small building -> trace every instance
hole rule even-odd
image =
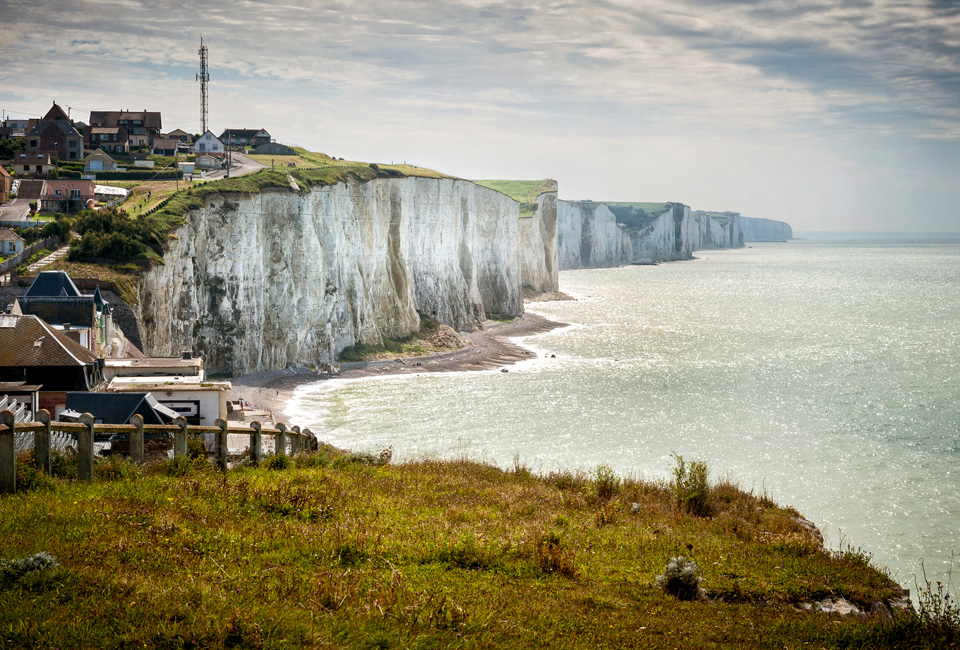
[[[15,175],[42,178],[47,177],[55,168],[52,155],[48,152],[32,151],[21,151],[15,155],[14,160]]]
[[[21,137],[25,136],[30,120],[25,118],[24,119],[12,118],[6,118],[3,123],[4,126],[11,129],[11,135],[14,137]]]
[[[87,156],[84,160],[84,171],[88,173],[100,171],[116,171],[118,168],[116,161],[107,154],[102,149],[98,149]]]
[[[224,163],[222,157],[211,155],[198,155],[194,162],[196,168],[203,169],[219,169],[223,167]]]
[[[129,152],[129,135],[125,126],[89,126],[86,131],[86,146],[89,150],[98,148],[116,153]]]
[[[115,376],[106,387],[107,392],[151,392],[159,403],[187,418],[189,424],[213,426],[218,418],[227,419],[227,404],[226,395],[231,386],[230,382],[218,381],[200,381],[197,376],[157,376],[151,377]]]
[[[59,421],[75,421],[82,413],[90,413],[97,424],[128,424],[133,415],[141,415],[146,425],[160,425],[172,423],[180,415],[163,406],[149,393],[67,392],[65,410],[59,414]]]
[[[271,142],[271,135],[263,129],[226,129],[218,138],[230,148],[240,148],[248,146],[257,147]]]
[[[190,175],[194,174],[195,170],[195,162],[179,162],[178,165],[179,169],[183,172],[184,175]]]
[[[22,253],[24,246],[24,240],[13,230],[4,228],[0,228],[0,256],[4,257],[8,257]]]
[[[4,167],[0,166],[0,203],[4,203],[9,200],[12,189],[13,180],[11,176]]]
[[[264,155],[297,155],[298,153],[295,149],[278,143],[271,142],[262,145],[257,148],[257,154]]]
[[[178,142],[176,139],[168,138],[155,138],[152,147],[152,151],[153,155],[168,156],[173,156],[177,155],[177,146]]]
[[[193,357],[187,352],[181,357],[150,357],[123,359],[104,359],[104,376],[107,381],[111,381],[114,377],[147,377],[151,378],[164,377],[194,377],[195,381],[202,382],[204,378],[203,359],[199,357]]]
[[[39,406],[55,414],[65,406],[67,391],[94,391],[102,387],[102,362],[96,355],[39,318],[33,315],[0,314],[0,381],[43,385],[39,397]]]
[[[194,142],[193,147],[193,152],[198,155],[207,154],[221,155],[225,153],[224,143],[211,132],[208,129],[203,135]]]
[[[174,139],[181,143],[187,144],[191,144],[193,141],[193,136],[186,132],[181,129],[176,129],[163,136],[166,138]]]
[[[79,211],[88,207],[88,202],[96,203],[94,188],[94,182],[90,180],[70,180],[47,180],[44,185],[44,193],[39,202],[39,210],[67,213]]]
[[[112,310],[97,287],[92,294],[82,294],[67,274],[62,271],[44,271],[39,273],[25,294],[15,299],[11,313],[36,316],[98,356],[105,357],[110,355],[114,331]]]

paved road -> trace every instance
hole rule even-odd
[[[0,220],[7,221],[16,221],[25,220],[30,209],[29,200],[17,198],[0,205]]]
[[[235,177],[247,175],[259,171],[267,166],[257,162],[245,155],[235,152],[232,154],[233,164],[230,170],[229,177]],[[203,177],[205,180],[220,179],[226,177],[226,169],[208,174]]]

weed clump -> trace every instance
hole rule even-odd
[[[695,562],[688,560],[681,555],[670,559],[663,573],[657,577],[657,585],[665,592],[682,600],[694,600],[705,596],[705,592],[700,586],[702,579],[699,575],[699,569]]]
[[[599,501],[608,501],[619,492],[621,485],[621,479],[608,465],[599,465],[594,472],[594,483]]]
[[[59,564],[55,557],[49,553],[44,551],[27,557],[9,560],[4,559],[0,559],[0,582],[12,582],[29,573],[36,571],[41,571],[56,568]]]
[[[287,454],[281,452],[269,457],[263,462],[262,466],[267,469],[272,470],[277,470],[281,471],[290,468],[293,464],[293,462]]]
[[[704,517],[710,515],[710,492],[707,480],[707,467],[704,461],[691,461],[688,466],[682,456],[675,453],[673,455],[676,460],[676,466],[673,470],[674,480],[672,485],[677,507],[699,517]]]
[[[921,627],[930,640],[942,644],[936,647],[960,647],[960,605],[955,597],[950,594],[948,579],[948,586],[937,580],[935,589],[931,582],[926,576],[925,569],[921,563],[925,588],[918,586],[919,599],[917,616]]]

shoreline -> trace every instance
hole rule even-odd
[[[567,325],[530,312],[508,322],[485,321],[480,330],[461,334],[471,343],[463,348],[420,357],[406,357],[364,362],[340,363],[341,375],[331,378],[318,372],[301,367],[251,373],[230,379],[232,387],[228,392],[228,400],[242,399],[262,410],[269,411],[276,423],[285,421],[283,416],[297,388],[302,385],[346,379],[440,372],[457,372],[487,370],[511,365],[519,361],[535,357],[536,353],[510,340],[516,338],[547,332]]]

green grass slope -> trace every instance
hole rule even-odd
[[[623,481],[602,467],[591,475],[566,472],[538,478],[520,466],[514,472],[468,461],[425,461],[396,465],[382,464],[383,458],[326,453],[298,457],[294,467],[278,470],[239,468],[222,475],[205,463],[167,462],[141,469],[112,460],[96,471],[105,477],[90,485],[59,479],[47,487],[0,499],[0,558],[20,558],[43,551],[53,554],[61,566],[20,576],[0,575],[0,645],[6,648],[794,648],[934,647],[927,629],[909,612],[890,621],[830,615],[802,609],[803,603],[839,596],[863,607],[895,597],[897,588],[859,552],[829,552],[815,544],[796,521],[795,512],[726,484],[712,487],[699,517],[680,507],[670,485],[654,482]],[[655,580],[672,556],[690,556],[699,564],[705,599],[683,602],[659,589]]]
[[[544,193],[557,192],[557,185],[555,181],[549,179],[537,181],[502,180],[477,180],[473,182],[481,186],[498,191],[512,198],[520,203],[520,218],[530,218],[535,214],[537,207],[537,198]]]

